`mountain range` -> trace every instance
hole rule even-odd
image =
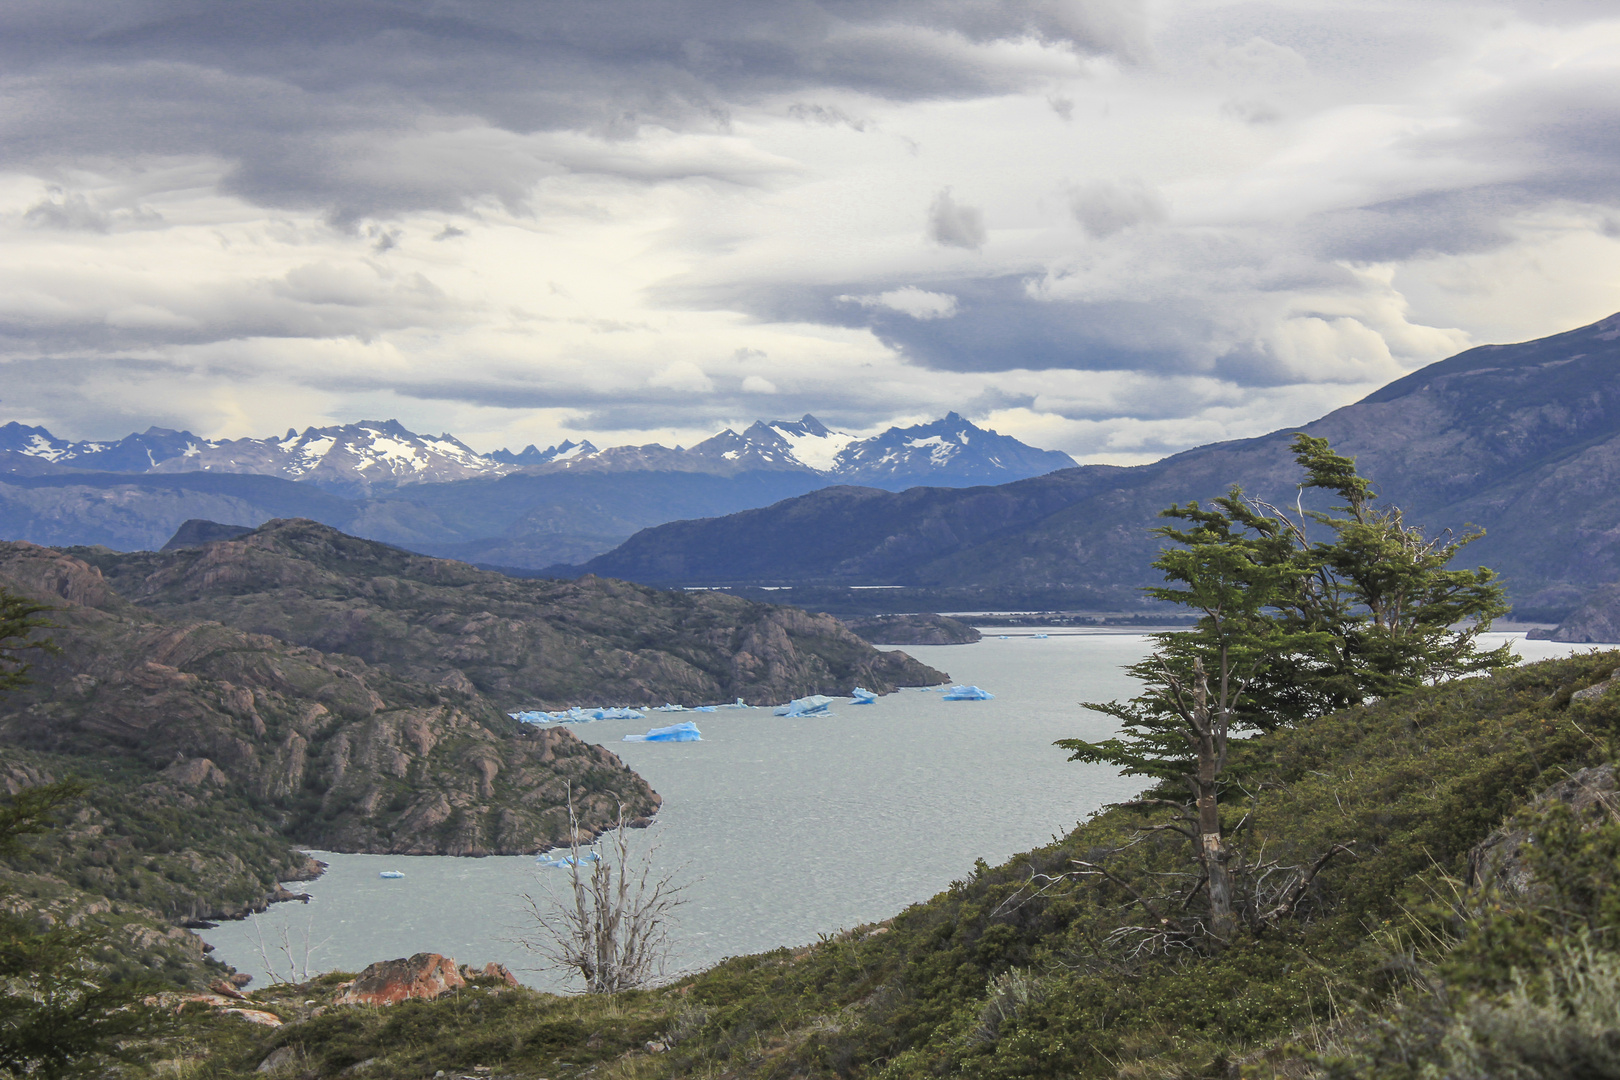
[[[253,527],[275,518],[308,517],[353,534],[433,555],[528,572],[553,564],[579,562],[610,549],[642,528],[673,520],[718,516],[800,495],[832,483],[853,481],[898,488],[921,482],[948,486],[1002,481],[1072,466],[1072,459],[977,427],[953,413],[941,420],[863,439],[830,430],[814,418],[753,424],[740,435],[727,430],[689,449],[658,446],[596,448],[583,442],[479,455],[451,436],[422,437],[389,420],[291,432],[280,438],[212,441],[158,427],[114,442],[70,442],[16,422],[0,427],[0,537],[50,545],[99,544],[118,550],[157,549],[190,518]]]
[[[1139,467],[1084,466],[998,486],[892,492],[838,485],[722,518],[673,522],[645,530],[614,550],[554,574],[587,572],[664,585],[795,588],[794,599],[838,610],[838,595],[854,600],[850,586],[901,586],[882,595],[890,610],[947,610],[1008,604],[1125,609],[1140,605],[1140,588],[1155,583],[1156,515],[1164,506],[1221,495],[1234,483],[1264,499],[1293,505],[1299,474],[1289,449],[1295,430],[1327,439],[1372,478],[1385,501],[1432,530],[1482,527],[1487,535],[1467,548],[1463,561],[1499,569],[1520,618],[1555,621],[1600,584],[1620,580],[1620,314],[1583,328],[1526,343],[1477,347],[1424,368],[1318,420],[1263,436],[1208,445]]]
[[[531,444],[518,454],[506,449],[480,455],[449,434],[419,436],[393,419],[288,431],[280,437],[215,440],[157,427],[113,441],[67,441],[42,428],[12,422],[0,427],[0,452],[25,458],[37,473],[50,468],[144,474],[218,473],[269,476],[307,482],[345,496],[365,496],[382,489],[511,474],[669,472],[731,476],[758,471],[798,473],[828,481],[891,487],[923,482],[952,486],[1017,479],[1075,465],[1064,452],[1034,449],[1011,437],[978,427],[953,412],[933,423],[891,429],[866,439],[831,430],[809,413],[797,421],[758,421],[739,434],[728,428],[688,449],[654,444],[597,449],[592,443],[567,441],[542,450]]]

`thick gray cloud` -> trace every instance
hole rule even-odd
[[[483,196],[519,204],[534,181],[554,167],[614,170],[612,161],[549,163],[531,150],[489,138],[465,140],[446,154],[442,140],[415,138],[458,127],[488,128],[521,136],[568,129],[629,137],[643,124],[723,130],[734,106],[798,89],[846,89],[894,100],[961,98],[1020,89],[1045,76],[979,50],[955,47],[1028,39],[1086,54],[1133,59],[1145,52],[1145,24],[1137,0],[619,0],[607,3],[544,2],[328,3],[323,0],[187,0],[75,4],[38,1],[8,5],[0,26],[0,162],[33,166],[88,155],[210,154],[235,163],[230,189],[268,206],[328,208],[335,221],[421,209],[454,209]]]
[[[1142,224],[1162,222],[1168,217],[1169,207],[1162,194],[1137,179],[1123,181],[1094,181],[1071,190],[1069,201],[1071,213],[1087,234],[1096,239],[1108,238],[1130,227]]]
[[[945,246],[976,250],[983,246],[988,239],[982,210],[956,202],[949,187],[937,193],[929,208],[926,232],[931,241]]]

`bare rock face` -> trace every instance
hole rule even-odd
[[[1467,885],[1478,887],[1495,885],[1510,895],[1523,896],[1534,890],[1535,883],[1522,851],[1531,839],[1528,829],[1507,827],[1495,831],[1468,853]],[[1620,789],[1612,763],[1580,770],[1537,796],[1533,805],[1543,806],[1554,801],[1567,804],[1578,820],[1588,822],[1611,819],[1620,812]],[[1611,679],[1575,694],[1576,698],[1596,691],[1600,694],[1608,689]]]
[[[208,621],[162,619],[121,599],[94,567],[53,549],[0,543],[0,585],[53,605],[51,635],[61,652],[36,659],[30,685],[0,700],[0,745],[71,757],[111,758],[144,764],[159,778],[196,800],[235,795],[267,808],[282,833],[295,842],[341,851],[468,855],[529,853],[564,841],[568,834],[567,796],[571,788],[582,827],[592,836],[617,822],[621,804],[628,819],[656,813],[661,799],[609,750],[583,742],[564,729],[535,729],[515,722],[481,694],[450,691],[379,670],[354,657],[330,655]]]
[[[333,999],[335,1005],[390,1005],[411,999],[434,999],[445,993],[465,986],[467,981],[454,960],[435,953],[419,953],[410,957],[378,962],[369,966]]]
[[[1551,632],[1534,631],[1530,636],[1541,639],[1575,643],[1620,643],[1620,584],[1609,584],[1600,587],[1572,612]]]

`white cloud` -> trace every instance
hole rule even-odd
[[[842,295],[836,298],[841,302],[850,302],[866,307],[881,307],[902,313],[918,320],[949,318],[957,313],[957,297],[950,294],[926,291],[914,286],[908,286],[877,294],[855,295]]]

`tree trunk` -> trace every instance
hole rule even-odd
[[[1217,799],[1217,782],[1221,753],[1221,733],[1216,730],[1217,721],[1210,709],[1208,681],[1201,660],[1195,660],[1194,708],[1193,713],[1198,739],[1197,802],[1200,840],[1199,853],[1208,882],[1211,930],[1218,938],[1229,939],[1234,928],[1230,874],[1227,867],[1228,857],[1221,832]]]

